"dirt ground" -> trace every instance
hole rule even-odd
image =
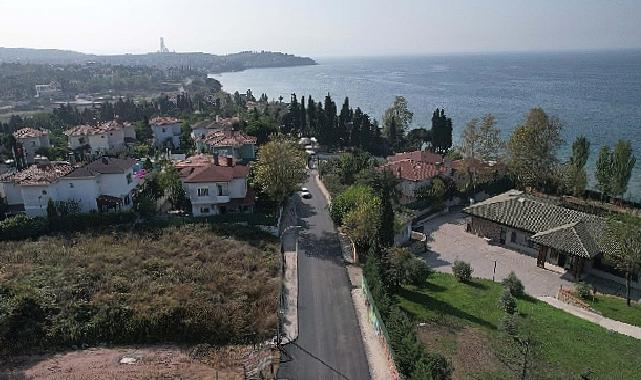
[[[483,331],[467,327],[450,327],[433,324],[428,324],[419,328],[418,335],[427,348],[440,353],[450,360],[454,368],[452,379],[457,380],[476,378],[492,378],[502,372],[502,365],[493,353],[491,341]]]
[[[11,379],[83,380],[88,379],[104,380],[119,379],[179,379],[232,380],[243,379],[243,360],[252,351],[250,346],[230,346],[218,349],[203,345],[188,348],[168,345],[166,346],[109,348],[94,348],[45,356],[12,358],[11,362],[0,365],[0,380]]]

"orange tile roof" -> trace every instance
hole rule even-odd
[[[207,135],[202,138],[202,140],[205,144],[213,146],[239,146],[249,144],[256,144],[257,139],[256,137],[248,136],[243,133],[239,131],[225,130],[218,130],[214,131],[210,131]]]
[[[80,125],[70,128],[63,133],[68,136],[75,136],[96,135],[106,133],[106,132],[124,129],[126,127],[130,127],[133,125],[130,123],[123,123],[116,121],[110,121],[95,126],[89,125]]]
[[[413,160],[413,161],[429,163],[433,164],[441,162],[445,162],[442,156],[438,154],[432,152],[426,151],[419,151],[405,152],[397,153],[392,156],[388,157],[388,161]]]
[[[409,159],[399,160],[390,162],[380,167],[383,170],[388,170],[395,174],[399,179],[408,181],[419,182],[436,177],[436,176],[447,173],[447,168],[440,165],[435,165],[425,162],[416,161]]]
[[[8,182],[13,182],[22,185],[46,185],[54,182],[59,178],[65,176],[73,171],[74,167],[65,162],[52,162],[44,166],[33,165],[19,172],[3,177],[2,180]]]
[[[188,183],[220,182],[229,182],[236,178],[246,178],[249,172],[249,167],[240,165],[234,166],[216,166],[212,164],[208,166],[186,167],[179,169],[179,174],[183,182]]]
[[[173,117],[166,116],[162,116],[160,117],[156,117],[152,118],[149,122],[151,126],[158,125],[165,125],[172,124],[181,123],[181,120],[177,118]]]
[[[28,128],[23,128],[14,132],[13,135],[16,139],[27,138],[32,138],[46,136],[50,133],[49,132],[45,130],[40,129]]]

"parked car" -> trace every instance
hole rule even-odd
[[[300,196],[303,198],[307,199],[311,198],[311,194],[308,189],[303,187],[300,191]]]

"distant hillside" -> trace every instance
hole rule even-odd
[[[270,52],[266,51],[256,52],[246,51],[222,56],[199,52],[177,53],[173,52],[159,53],[112,55],[94,55],[65,50],[46,49],[10,48],[0,48],[0,62],[12,62],[46,64],[80,64],[90,62],[96,62],[115,65],[139,65],[161,67],[190,66],[195,69],[216,73],[220,72],[239,71],[253,68],[310,65],[317,64],[313,59],[306,57],[300,57],[279,52]]]

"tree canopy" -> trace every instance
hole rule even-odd
[[[300,185],[306,180],[307,154],[301,150],[294,141],[283,139],[277,139],[264,144],[258,151],[257,158],[253,166],[255,182],[265,194],[266,194],[274,201],[281,203],[285,201],[290,194],[299,189]]]

